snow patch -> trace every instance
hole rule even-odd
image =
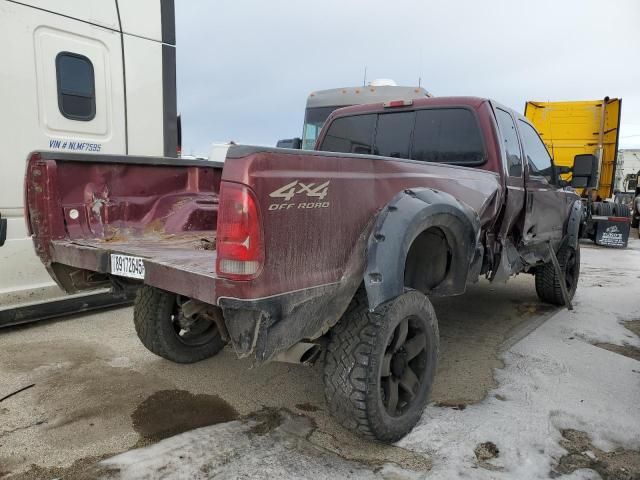
[[[427,453],[433,457],[433,468],[428,478],[445,479],[466,477],[477,464],[473,451],[480,442],[493,441],[500,451],[500,457],[491,462],[502,470],[476,469],[472,478],[485,479],[516,478],[537,479],[548,478],[554,462],[566,452],[559,444],[562,429],[571,428],[588,432],[597,448],[609,450],[618,446],[640,449],[640,386],[637,361],[594,346],[590,342],[630,343],[639,344],[620,323],[629,312],[640,315],[638,299],[638,282],[616,275],[615,271],[640,271],[640,254],[635,250],[582,249],[583,262],[609,269],[612,288],[584,287],[586,273],[582,278],[574,303],[575,311],[562,310],[531,334],[513,346],[504,355],[505,369],[495,371],[498,387],[481,403],[459,411],[429,406],[420,424],[397,445],[414,451]],[[581,470],[565,478],[599,478],[588,470]]]

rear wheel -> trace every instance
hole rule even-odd
[[[146,348],[157,355],[177,363],[193,363],[210,357],[216,354],[223,348],[225,344],[215,323],[204,314],[200,313],[187,319],[182,313],[180,296],[146,285],[139,289],[134,308],[134,324],[139,338]]]
[[[550,260],[549,262],[537,268],[535,275],[535,284],[537,295],[542,301],[556,305],[565,305],[565,303],[560,282],[560,278],[555,269],[553,264]],[[578,243],[575,249],[567,244],[563,245],[557,253],[557,258],[564,276],[565,283],[570,301],[576,292],[579,277],[580,267],[580,249]]]
[[[369,311],[365,289],[360,289],[345,315],[332,331],[327,351],[324,375],[325,393],[330,412],[345,427],[360,435],[388,442],[397,441],[409,432],[419,420],[427,402],[436,371],[439,343],[437,322],[434,310],[426,296],[416,291],[410,291],[383,305],[373,312]]]

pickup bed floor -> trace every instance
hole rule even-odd
[[[81,239],[52,241],[53,257],[55,262],[105,273],[111,273],[110,254],[116,253],[141,257],[145,260],[145,283],[162,289],[187,295],[209,303],[214,303],[214,287],[216,254],[215,249],[215,233],[210,231],[173,235],[148,235],[128,238],[118,237],[111,239]]]

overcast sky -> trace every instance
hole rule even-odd
[[[623,98],[620,148],[640,148],[640,0],[426,1],[413,0],[324,0],[316,2],[289,0],[250,1],[232,0],[177,0],[176,5],[178,106],[182,116],[184,152],[206,154],[210,143],[233,140],[239,143],[274,145],[278,139],[300,136],[306,98],[312,90],[361,85],[366,65],[368,79],[391,78],[401,85],[416,85],[420,76],[424,87],[435,95],[471,95],[489,97],[522,112],[526,100],[565,100],[598,99],[606,96]]]

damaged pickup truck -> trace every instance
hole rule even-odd
[[[55,280],[69,293],[95,288],[139,289],[134,311],[135,327],[142,343],[153,353],[175,362],[191,363],[213,356],[229,342],[240,357],[253,356],[256,362],[324,359],[326,398],[331,413],[346,427],[366,437],[392,442],[404,436],[420,418],[433,382],[438,356],[438,324],[429,297],[464,294],[466,285],[482,276],[500,282],[521,271],[535,275],[535,287],[541,300],[559,305],[568,304],[576,289],[580,265],[578,233],[582,212],[579,197],[559,176],[559,172],[534,128],[524,117],[488,99],[444,97],[350,107],[333,112],[317,141],[317,152],[246,146],[231,146],[223,164],[203,160],[34,152],[28,160],[25,189],[29,225],[38,254]]]

